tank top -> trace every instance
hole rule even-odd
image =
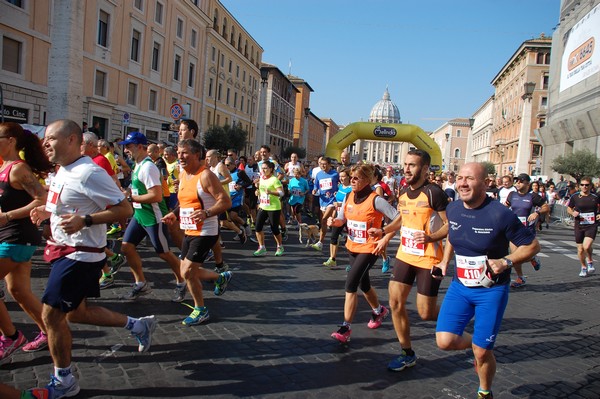
[[[355,196],[354,192],[350,192],[346,200],[344,207],[344,215],[346,219],[346,224],[348,231],[348,239],[346,245],[348,251],[355,253],[371,253],[377,245],[376,239],[369,236],[367,232],[369,228],[382,228],[383,215],[375,209],[374,203],[375,199],[378,195],[374,192],[369,195],[366,200],[359,204],[355,204]]]
[[[202,173],[207,173],[206,167],[201,167],[196,174],[188,174],[183,168],[180,172],[180,183],[179,187],[178,198],[180,205],[180,228],[185,231],[185,234],[189,236],[212,236],[218,234],[218,222],[217,215],[212,216],[199,223],[195,223],[190,217],[191,212],[201,209],[208,209],[213,206],[216,202],[213,196],[202,187],[200,179]]]

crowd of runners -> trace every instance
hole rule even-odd
[[[0,385],[0,397],[57,398],[76,396],[81,388],[71,369],[71,337],[69,322],[125,328],[137,340],[140,353],[149,350],[158,319],[153,315],[133,317],[85,302],[115,283],[115,273],[132,284],[120,297],[131,302],[152,291],[137,248],[144,239],[175,275],[172,302],[194,301],[189,316],[182,315],[181,324],[195,326],[211,318],[204,302],[203,286],[210,285],[215,296],[224,295],[233,275],[225,261],[222,234],[230,234],[255,257],[286,257],[285,246],[291,228],[307,240],[308,249],[324,267],[337,267],[342,243],[348,256],[343,318],[331,337],[346,345],[350,340],[360,290],[373,311],[366,327],[376,330],[390,314],[401,349],[387,364],[390,371],[401,371],[416,364],[417,356],[411,340],[407,303],[412,287],[416,286],[416,308],[422,320],[437,320],[436,340],[440,350],[473,350],[475,368],[479,378],[478,398],[492,398],[492,382],[495,372],[494,346],[510,291],[526,284],[521,265],[530,263],[535,271],[541,268],[535,235],[548,220],[555,198],[552,186],[545,190],[527,174],[501,177],[502,188],[498,189],[481,164],[465,163],[457,173],[436,174],[430,170],[431,158],[424,150],[410,150],[399,170],[390,166],[383,168],[361,162],[352,165],[348,152],[342,152],[339,162],[324,156],[303,163],[295,153],[281,163],[264,144],[254,156],[239,156],[234,148],[221,155],[217,149],[206,149],[197,141],[198,125],[194,120],[181,121],[177,147],[150,143],[144,134],[134,131],[114,146],[66,119],[49,124],[43,141],[14,123],[0,123],[0,274],[9,292],[40,330],[31,341],[16,329],[4,304],[4,289],[0,289],[0,363],[19,350],[30,352],[49,349],[55,370],[47,387],[18,391]],[[583,277],[593,273],[592,243],[597,232],[600,202],[593,189],[592,179],[584,176],[568,201],[568,211],[575,219],[575,236]],[[31,257],[45,239],[44,260],[53,265],[41,300],[30,291]],[[369,273],[380,259],[383,273],[389,273],[389,306],[383,305],[371,284]],[[453,279],[441,306],[437,300],[441,280],[448,274]],[[396,254],[389,256],[386,249],[393,237],[401,238]],[[472,336],[463,331],[473,316],[476,322]],[[122,240],[119,254],[108,243]],[[511,283],[511,267],[517,276]],[[123,273],[125,263],[132,274]],[[214,268],[204,264],[213,259]]]

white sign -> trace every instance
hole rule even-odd
[[[561,64],[560,90],[561,92],[578,83],[590,76],[600,71],[600,57],[595,50],[596,41],[600,36],[600,3],[580,20],[574,26],[571,30],[565,46]]]

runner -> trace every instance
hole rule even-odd
[[[274,256],[281,256],[285,253],[282,241],[282,236],[279,228],[279,224],[281,209],[281,199],[284,195],[282,183],[274,174],[275,166],[273,162],[266,160],[261,163],[261,175],[257,191],[257,196],[259,199],[259,208],[256,221],[255,230],[256,236],[259,246],[257,250],[252,254],[255,256],[265,256],[267,252],[265,245],[265,238],[263,230],[264,224],[268,218],[271,225],[271,230],[277,244],[277,249]]]
[[[31,212],[31,221],[38,225],[44,220],[50,218],[53,241],[49,242],[45,251],[45,257],[52,265],[43,297],[42,317],[47,329],[49,346],[54,365],[54,373],[47,388],[54,390],[54,398],[75,396],[80,390],[79,383],[72,374],[71,363],[72,337],[68,323],[81,323],[100,326],[127,328],[138,341],[138,352],[148,351],[157,322],[153,315],[137,319],[97,306],[87,305],[86,298],[100,296],[98,277],[106,258],[103,249],[106,245],[106,224],[132,215],[132,208],[111,178],[88,157],[81,156],[82,130],[75,122],[68,120],[57,120],[46,127],[44,147],[50,161],[61,166],[52,182],[46,205],[34,208]]]
[[[288,187],[290,194],[289,202],[293,220],[295,220],[299,229],[302,222],[302,211],[306,197],[309,193],[309,188],[308,183],[302,175],[302,170],[298,168],[293,170],[295,176],[291,178],[289,182]]]
[[[321,214],[320,221],[320,233],[319,242],[310,246],[317,251],[322,251],[323,243],[327,230],[327,220],[334,215],[335,209],[335,196],[339,183],[339,175],[336,170],[332,168],[331,159],[327,157],[322,157],[319,161],[320,170],[315,177],[313,195],[318,196]]]
[[[210,316],[204,302],[201,281],[215,281],[214,295],[223,295],[232,276],[231,272],[216,273],[202,267],[209,251],[218,241],[219,231],[217,215],[223,212],[231,206],[231,201],[215,174],[207,168],[205,162],[206,152],[203,146],[193,139],[186,139],[179,142],[177,154],[182,168],[180,175],[180,182],[178,195],[179,207],[173,212],[168,213],[163,219],[167,223],[175,223],[178,215],[180,221],[179,225],[185,232],[181,256],[181,272],[185,279],[194,303],[193,312],[181,322],[186,326],[196,325],[208,320]]]
[[[351,192],[352,188],[350,184],[350,174],[351,172],[349,168],[342,167],[338,171],[340,182],[337,190],[335,194],[335,205],[336,213],[331,217],[337,217],[341,210],[344,201],[349,193]],[[322,265],[332,268],[337,266],[336,256],[337,257],[339,237],[341,236],[344,226],[333,227],[331,232],[330,247],[330,256]]]
[[[398,212],[384,199],[376,194],[371,188],[371,183],[374,177],[374,167],[370,165],[354,165],[351,170],[351,180],[352,192],[348,194],[337,218],[329,217],[326,222],[328,227],[342,227],[345,223],[348,228],[348,239],[346,243],[351,267],[346,279],[345,290],[344,320],[339,329],[331,334],[331,337],[342,343],[350,342],[351,327],[358,305],[357,291],[359,287],[372,309],[372,316],[367,326],[372,329],[378,328],[389,313],[388,309],[379,302],[376,291],[370,284],[369,271],[377,260],[378,254],[381,249],[373,236],[373,229],[385,234],[382,228],[383,217],[385,216],[392,220],[390,226],[397,229],[401,219]]]
[[[447,216],[450,227],[442,261],[437,265],[441,270],[441,276],[446,275],[448,265],[454,252],[456,265],[453,279],[443,301],[438,318],[436,332],[436,340],[439,348],[445,350],[463,350],[472,348],[475,356],[475,368],[479,378],[478,398],[493,398],[492,383],[496,370],[496,362],[493,351],[509,296],[510,268],[513,263],[520,263],[532,258],[539,250],[539,244],[530,230],[525,228],[513,213],[486,195],[486,174],[484,166],[478,163],[467,163],[461,167],[457,179],[457,187],[460,199],[449,204],[447,208]],[[474,330],[472,335],[463,331],[473,317],[475,317]],[[515,243],[515,250],[509,255],[509,242]],[[480,276],[490,277],[482,284]],[[491,268],[491,272],[483,269]]]
[[[502,177],[502,187],[499,188],[498,194],[498,198],[501,204],[506,205],[506,200],[508,196],[511,192],[513,192],[517,191],[516,187],[512,184],[514,183],[512,176],[508,175],[506,175]]]
[[[592,181],[590,177],[583,177],[580,181],[580,191],[570,197],[567,207],[568,213],[574,217],[575,223],[574,227],[575,241],[577,245],[578,255],[581,265],[580,277],[586,277],[596,271],[593,262],[593,249],[592,245],[596,237],[598,227],[600,218],[600,198],[595,194],[591,193]]]

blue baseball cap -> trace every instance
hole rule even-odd
[[[146,137],[143,133],[139,132],[132,132],[127,135],[127,136],[125,140],[118,143],[119,145],[138,144],[147,145],[148,142]]]

